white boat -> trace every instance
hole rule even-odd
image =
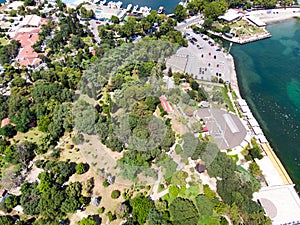
[[[137,10],[139,6],[140,5],[136,5],[133,7],[133,11],[137,11]]]
[[[128,5],[126,10],[129,11],[131,10],[132,6],[132,4],[130,4]]]
[[[145,16],[146,16],[150,14],[151,8],[146,6],[140,8],[139,13],[142,13],[144,17]]]
[[[101,5],[105,5],[106,4],[106,0],[102,0],[102,2],[101,0],[99,4]]]
[[[162,6],[160,6],[157,12],[160,14],[164,12],[164,7]]]
[[[116,7],[119,9],[120,9],[123,3],[120,1],[119,1],[115,3]]]

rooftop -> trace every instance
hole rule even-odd
[[[233,10],[229,9],[225,14],[218,17],[220,19],[222,19],[228,22],[231,22],[239,18],[240,16],[241,18],[241,16],[238,11]]]
[[[18,40],[20,42],[21,46],[18,56],[16,58],[20,65],[23,66],[27,66],[31,65],[34,66],[40,63],[42,61],[38,57],[39,54],[35,52],[33,48],[32,47],[33,44],[37,42],[39,37],[38,34],[40,30],[41,29],[35,29],[28,32],[19,32],[15,35],[14,40]]]
[[[242,143],[246,136],[247,132],[245,127],[241,121],[239,117],[224,110],[218,109],[200,109],[195,112],[195,116],[199,119],[203,119],[210,133],[214,139],[220,149],[223,150],[230,149],[238,146]]]
[[[42,18],[36,15],[26,15],[24,19],[21,21],[20,26],[21,27],[39,27],[40,23],[41,25]]]
[[[254,199],[258,199],[261,204],[264,208],[267,214],[271,219],[273,225],[290,224],[296,225],[300,223],[300,200],[293,186],[295,185],[277,185],[279,186],[263,187],[258,193],[254,193]]]

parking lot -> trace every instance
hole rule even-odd
[[[214,41],[205,35],[201,34],[195,34],[191,29],[187,29],[185,34],[186,38],[190,41],[188,47],[183,47],[178,50],[175,56],[167,60],[167,65],[172,67],[172,69],[190,74],[197,79],[204,80],[210,80],[214,77],[217,78],[221,78],[225,81],[231,82],[230,75],[231,68],[231,63],[228,57]],[[180,67],[179,65],[185,65]]]

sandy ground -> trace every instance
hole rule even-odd
[[[279,9],[261,10],[253,11],[247,14],[257,17],[261,20],[266,23],[271,23],[276,21],[280,21],[288,19],[295,17],[299,17],[300,19],[300,8],[288,8],[284,9]]]

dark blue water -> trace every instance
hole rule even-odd
[[[298,188],[300,188],[300,20],[293,19],[269,25],[267,29],[272,33],[272,38],[244,45],[234,45],[231,52],[234,56],[238,77],[239,86],[243,97],[247,100],[253,112],[260,123],[273,148],[285,167]]]
[[[146,6],[150,7],[155,10],[157,10],[160,6],[164,6],[166,14],[167,13],[173,13],[175,6],[181,1],[179,0],[168,0],[164,1],[160,0],[123,0],[119,0],[123,2],[123,8],[127,8],[125,7],[129,4],[142,6]],[[110,0],[106,0],[108,1]]]
[[[0,0],[0,4],[5,3],[7,1],[5,0]]]

